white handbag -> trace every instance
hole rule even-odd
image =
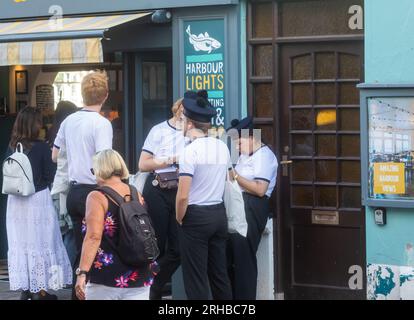
[[[228,221],[228,229],[229,233],[238,233],[244,237],[248,236],[247,235],[247,231],[248,227],[246,218],[244,202],[242,191],[237,181],[231,181],[230,177],[227,171],[227,177],[225,185],[224,197],[223,198],[225,207]]]
[[[129,184],[133,185],[138,191],[141,195],[142,194],[144,189],[145,183],[150,173],[148,172],[138,172],[134,175],[130,175],[129,180]]]
[[[3,165],[3,180],[2,193],[5,194],[19,196],[29,196],[35,193],[35,187],[33,177],[32,169],[29,158],[27,156],[23,151],[23,147],[21,143],[18,143],[16,147],[16,151],[10,156],[4,160]]]

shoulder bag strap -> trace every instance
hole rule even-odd
[[[116,191],[109,187],[105,186],[101,187],[99,187],[95,190],[101,191],[111,198],[112,199],[120,206],[125,202],[124,198],[121,197]]]

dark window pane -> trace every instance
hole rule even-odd
[[[336,130],[336,124],[337,120],[336,113],[336,109],[318,109],[317,111],[316,118],[316,122],[317,130]]]
[[[317,161],[316,164],[316,181],[319,182],[336,182],[337,180],[337,166],[336,161]]]
[[[313,205],[313,191],[312,187],[306,186],[292,186],[292,205],[295,206],[308,206],[312,207]]]
[[[333,53],[317,53],[315,56],[315,78],[318,79],[336,79],[336,67],[335,54]]]
[[[359,208],[362,206],[361,199],[361,189],[358,187],[342,187],[344,188],[340,188],[340,207],[343,208]]]
[[[361,183],[361,165],[359,161],[341,161],[340,165],[341,171],[341,182],[352,183]]]
[[[337,207],[336,187],[318,187],[315,189],[316,199],[316,204],[314,204],[318,207]]]
[[[273,16],[272,3],[270,2],[268,3],[259,3],[252,5],[253,25],[253,37],[272,37],[273,26],[272,22],[273,20]]]
[[[345,109],[341,109],[339,110],[340,116],[340,130],[349,131],[359,131],[360,129],[360,109],[351,109],[347,108]]]
[[[352,5],[363,5],[362,0],[332,0],[328,1],[324,0],[315,0],[313,1],[288,1],[280,2],[281,32],[283,36],[300,36],[323,35],[362,34],[364,30],[352,30],[349,26],[349,20],[351,16],[347,12]]]
[[[291,113],[292,115],[291,124],[292,122],[292,130],[312,130],[313,128],[313,110],[311,109],[292,109]]]
[[[361,77],[361,68],[360,57],[358,56],[347,54],[339,54],[339,77],[342,79],[360,79]]]
[[[331,83],[333,84],[317,84],[315,85],[316,89],[316,103],[314,104],[321,105],[336,105],[336,91],[335,84]]]
[[[254,70],[253,75],[256,76],[272,76],[273,70],[273,50],[271,45],[266,45],[262,46],[255,46],[254,49],[254,64],[253,66]]]
[[[310,80],[312,77],[312,64],[311,55],[303,55],[305,56],[300,56],[292,58],[292,79],[295,80]]]
[[[292,85],[292,104],[295,105],[312,105],[312,96],[311,85],[307,84],[296,84]]]
[[[143,62],[143,96],[144,100],[161,100],[166,99],[167,93],[167,88],[166,84],[167,72],[166,64],[162,62]]]
[[[297,156],[313,156],[313,149],[312,136],[310,135],[292,135],[292,155]]]
[[[312,161],[305,161],[295,160],[292,164],[292,180],[296,182],[312,182],[313,180],[313,166]]]
[[[274,136],[273,127],[269,125],[260,125],[255,127],[258,129],[261,129],[261,139],[265,144],[270,145],[268,146],[272,148],[275,146],[274,141]]]
[[[336,136],[334,135],[317,135],[316,140],[317,138],[317,155],[320,156],[337,156],[337,151]]]
[[[272,84],[256,84],[254,87],[254,107],[255,117],[273,117],[273,93]]]
[[[359,92],[357,88],[357,84],[355,83],[341,83],[343,84],[339,84],[339,104],[344,105],[359,105],[359,100],[360,102],[359,96]]]
[[[360,136],[358,135],[344,135],[340,137],[340,155],[343,157],[359,157],[360,155]]]

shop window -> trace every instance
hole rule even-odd
[[[166,99],[167,93],[167,67],[166,63],[162,62],[143,62],[143,96],[144,100],[158,101]]]
[[[91,71],[76,71],[74,72],[59,72],[57,75],[53,84],[54,89],[55,101],[55,110],[59,101],[66,100],[64,101],[69,101],[77,105],[79,108],[83,106],[83,102],[81,92],[81,84],[82,78]]]
[[[369,98],[368,103],[369,135],[369,197],[376,199],[414,199],[414,174],[413,170],[414,144],[414,99],[410,97],[390,97],[386,98]]]

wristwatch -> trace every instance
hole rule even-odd
[[[80,270],[82,269],[78,268],[75,270],[75,274],[78,276],[83,275],[87,275],[88,273],[88,271]]]

